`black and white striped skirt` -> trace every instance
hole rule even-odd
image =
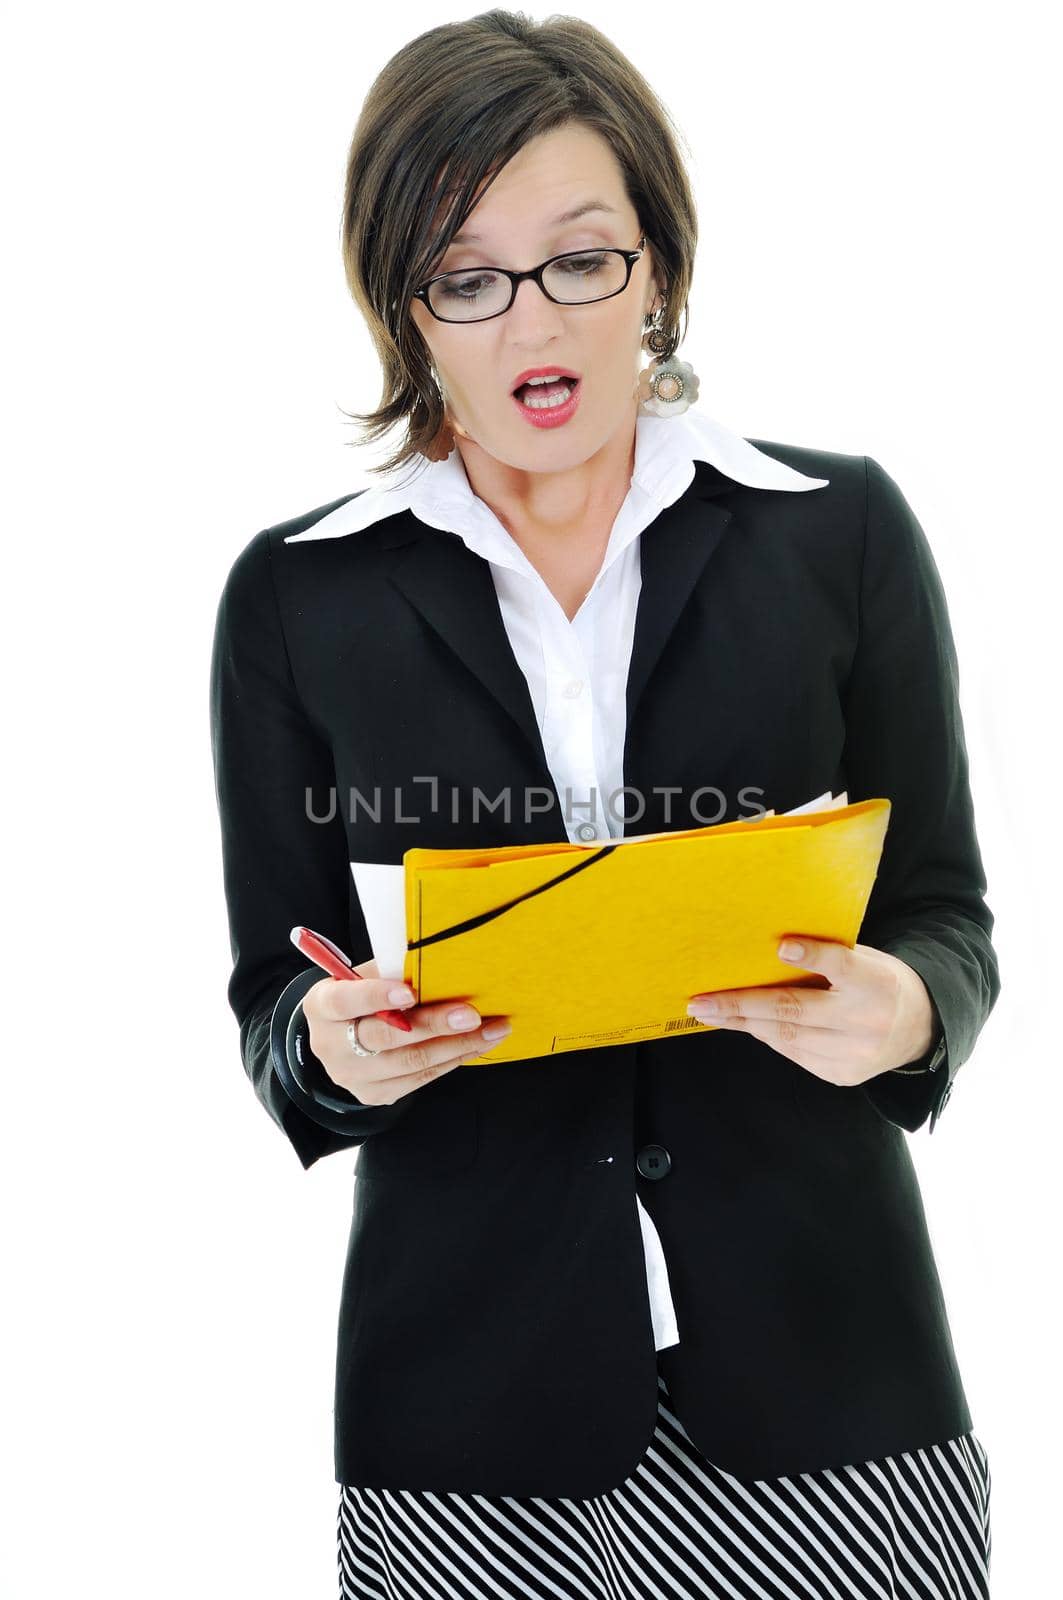
[[[742,1484],[699,1454],[670,1406],[667,1387],[659,1373],[659,1407],[654,1439],[634,1473],[618,1487],[590,1500],[384,1490],[340,1485],[337,1530],[341,1600],[650,1600],[852,1600],[985,1600],[990,1590],[990,1474],[987,1454],[973,1432],[912,1452],[837,1469]]]

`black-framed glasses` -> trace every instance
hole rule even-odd
[[[643,233],[633,251],[610,247],[566,252],[522,273],[491,266],[474,267],[438,274],[414,291],[414,297],[422,301],[437,321],[466,323],[486,320],[504,314],[512,304],[521,281],[533,278],[550,301],[563,305],[586,304],[616,296],[627,287],[634,266],[643,253],[646,237]]]

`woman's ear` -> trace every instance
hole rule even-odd
[[[651,281],[653,286],[653,293],[647,315],[651,317],[655,315],[658,310],[664,310],[667,305],[667,281],[662,285],[658,280],[656,267]]]

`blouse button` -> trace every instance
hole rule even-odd
[[[565,697],[571,699],[577,698],[581,693],[583,685],[583,680],[572,679],[566,684],[563,692]]]
[[[584,822],[577,827],[577,834],[580,840],[585,841],[593,840],[598,837],[597,830],[594,824],[588,822]]]

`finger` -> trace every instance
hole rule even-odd
[[[403,1045],[383,1053],[375,1063],[382,1069],[379,1077],[366,1084],[359,1091],[359,1098],[367,1099],[366,1103],[385,1103],[422,1085],[441,1073],[481,1053],[488,1051],[497,1040],[486,1040],[481,1029],[468,1038],[435,1038],[418,1045]]]
[[[417,1005],[412,992],[401,980],[390,980],[377,977],[361,979],[331,979],[316,988],[315,1002],[317,1013],[325,1021],[345,1021],[366,1016],[379,1010],[396,1009],[405,1013],[410,1011]],[[404,992],[409,995],[408,999],[390,997]]]
[[[807,1026],[841,1029],[851,1024],[841,996],[831,991],[797,986],[754,986],[748,989],[719,991],[693,997],[688,1006],[688,1014],[716,1025],[726,1025],[728,1021],[792,1021]]]
[[[829,978],[832,983],[842,982],[849,975],[852,965],[852,949],[843,943],[818,939],[802,934],[785,935],[779,942],[777,953],[780,959],[808,971],[818,972]]]
[[[765,1019],[730,1018],[711,1024],[724,1030],[744,1032],[766,1044],[780,1054],[802,1066],[828,1067],[832,1082],[849,1082],[861,1080],[877,1059],[880,1047],[871,1034],[864,1038],[843,1030],[805,1026],[788,1021],[777,1022]]]
[[[359,1038],[369,1049],[391,1049],[399,1039],[411,1045],[433,1038],[450,1038],[456,1035],[466,1034],[479,1027],[484,1020],[477,1009],[463,1002],[450,1000],[429,1005],[411,1007],[404,1013],[413,1026],[408,1034],[380,1017],[366,1015],[359,1025]]]
[[[361,1083],[357,1092],[358,1098],[366,1105],[385,1105],[392,1104],[436,1078],[464,1063],[464,1057],[454,1056],[448,1059],[424,1063],[413,1072],[402,1074],[393,1074],[388,1077]]]
[[[836,1030],[802,1024],[788,1019],[747,1018],[735,1016],[712,1019],[710,1027],[745,1033],[787,1053],[794,1047],[800,1049],[809,1048],[826,1053],[830,1047],[827,1041],[832,1041],[838,1055],[845,1054],[845,1049],[838,1041],[848,1040],[851,1046],[851,1037]]]

